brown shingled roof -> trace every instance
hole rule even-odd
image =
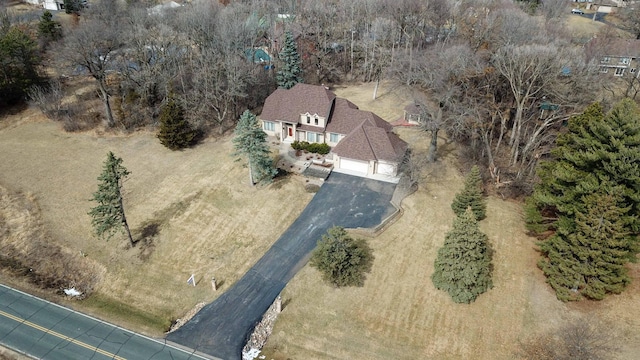
[[[365,122],[373,126],[380,127],[390,131],[392,127],[390,124],[375,114],[371,112],[359,110],[357,106],[345,99],[337,98],[335,104],[332,116],[326,128],[326,131],[346,135],[350,133],[364,122]]]
[[[297,84],[291,90],[278,89],[266,99],[261,116],[261,120],[282,121],[293,123],[299,123],[300,115],[305,113],[316,114],[329,120],[326,126],[326,132],[347,135],[331,150],[339,156],[359,160],[384,160],[394,162],[400,161],[407,148],[407,144],[392,132],[392,125],[372,112],[359,110],[357,106],[348,100],[336,97],[334,93],[321,86],[302,84]],[[322,132],[322,128],[301,124],[299,129],[317,132]]]
[[[322,117],[329,118],[333,102],[336,97],[334,93],[324,88],[325,87],[299,83],[289,90],[283,89],[278,89],[266,98],[260,118],[264,120],[276,121],[277,120],[294,123],[299,123],[300,115],[308,112],[312,115],[317,114]]]
[[[382,160],[394,162],[400,161],[407,148],[407,143],[402,140],[395,134],[383,128],[370,125],[366,122],[364,122],[343,139],[333,148],[333,152],[342,157],[365,161],[374,160]]]

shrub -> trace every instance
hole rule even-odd
[[[310,143],[306,141],[299,141],[295,140],[291,145],[292,148],[297,151],[300,150],[307,151],[313,153],[317,153],[323,155],[327,155],[330,151],[330,146],[325,143]]]
[[[324,235],[313,252],[310,261],[311,266],[317,268],[322,274],[324,279],[336,287],[347,286],[363,286],[366,273],[370,271],[374,257],[371,249],[364,239],[352,239],[342,227],[333,227]]]
[[[309,152],[316,153],[323,155],[328,154],[330,150],[330,146],[325,143],[313,143],[309,145],[307,149]]]

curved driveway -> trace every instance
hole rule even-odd
[[[241,351],[250,333],[266,311],[291,278],[305,265],[318,240],[330,227],[339,226],[347,228],[372,228],[396,210],[389,202],[397,185],[333,172],[298,218],[283,234],[271,248],[245,275],[226,292],[212,303],[207,305],[186,324],[176,331],[167,336],[167,340],[180,344],[200,352],[228,360],[241,359]]]

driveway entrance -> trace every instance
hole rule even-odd
[[[216,357],[230,360],[241,359],[241,351],[250,333],[266,311],[288,282],[306,263],[317,242],[328,229],[334,226],[341,226],[347,228],[372,228],[396,211],[390,203],[396,184],[336,173],[332,173],[318,192],[296,220],[282,235],[259,261],[233,286],[212,303],[207,305],[182,327],[167,336],[168,340]]]

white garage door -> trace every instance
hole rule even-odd
[[[368,173],[368,162],[366,162],[354,160],[342,158],[340,161],[340,168],[342,169],[354,171],[364,173]]]
[[[377,165],[377,173],[380,174],[393,176],[394,174],[394,166],[390,164],[380,163],[380,161]]]

